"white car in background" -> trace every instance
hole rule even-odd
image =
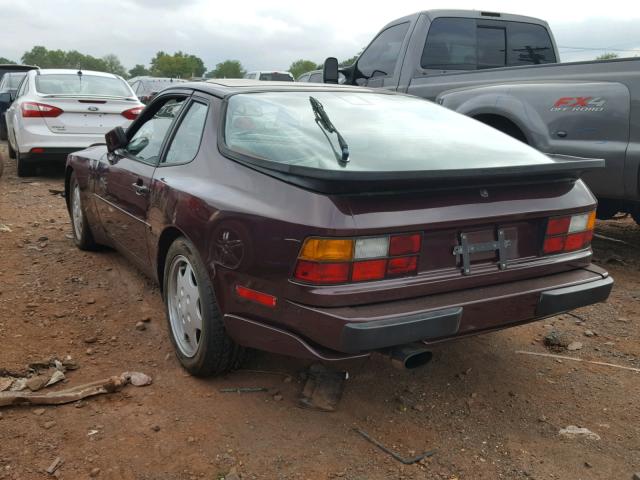
[[[293,82],[294,80],[293,76],[290,72],[284,71],[252,71],[246,73],[243,78],[248,79],[252,79],[266,81],[278,81]]]
[[[64,162],[68,154],[96,143],[104,143],[104,134],[116,126],[127,127],[140,113],[144,107],[125,80],[118,76],[108,73],[67,69],[40,69],[29,71],[18,89],[15,100],[6,112],[9,153],[17,162],[18,176],[25,176],[33,173],[37,165],[53,161]]]

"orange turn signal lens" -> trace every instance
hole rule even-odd
[[[593,212],[590,212],[588,221],[587,226],[587,230],[593,230],[595,226],[596,215],[596,211],[591,211]]]
[[[353,257],[353,240],[349,239],[334,239],[308,238],[305,241],[299,258],[304,260],[319,261],[350,261]]]

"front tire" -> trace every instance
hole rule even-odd
[[[96,244],[92,235],[81,198],[80,188],[74,171],[72,172],[69,184],[69,212],[71,219],[73,234],[73,239],[76,246],[82,250],[92,250],[96,248]]]
[[[178,358],[183,367],[193,375],[202,377],[221,374],[237,368],[243,357],[244,349],[233,341],[226,332],[211,280],[204,264],[192,243],[183,236],[173,242],[167,254],[164,271],[163,286],[165,309],[172,341]]]

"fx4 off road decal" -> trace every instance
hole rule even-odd
[[[553,112],[566,112],[570,111],[575,112],[600,112],[604,111],[606,104],[606,99],[602,97],[560,97],[553,105],[550,110]]]

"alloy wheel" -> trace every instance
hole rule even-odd
[[[168,311],[172,333],[178,347],[183,355],[190,358],[196,356],[202,335],[203,322],[200,296],[197,281],[193,267],[188,259],[182,255],[177,255],[170,264],[167,293]]]

